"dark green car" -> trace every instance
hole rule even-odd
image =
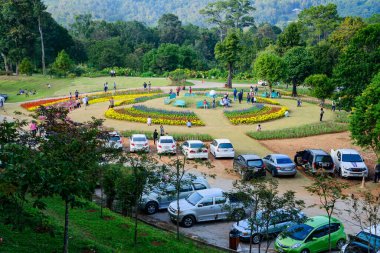
[[[275,248],[277,252],[284,253],[314,253],[323,252],[329,249],[329,245],[328,241],[329,235],[329,221],[327,216],[316,216],[308,219],[305,223],[292,226],[278,236],[275,242]],[[345,244],[346,236],[342,222],[337,219],[332,217],[331,220],[330,230],[331,240],[331,247],[341,249]]]

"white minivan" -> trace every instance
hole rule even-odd
[[[214,139],[210,145],[210,153],[216,158],[234,158],[235,156],[235,152],[232,143],[227,139]]]

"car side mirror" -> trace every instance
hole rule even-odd
[[[199,206],[197,207],[203,207],[203,204],[201,203],[197,205]]]

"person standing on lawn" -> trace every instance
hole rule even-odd
[[[160,135],[163,136],[165,135],[165,133],[163,125],[161,123],[160,128]]]
[[[155,145],[158,138],[158,133],[156,128],[153,133],[153,139]]]
[[[192,94],[192,87],[190,85],[189,89],[189,93]]]
[[[241,104],[243,97],[243,90],[241,90],[238,95],[239,104]]]
[[[235,87],[233,92],[234,100],[235,102],[237,99],[237,94],[238,92],[236,88]]]
[[[151,82],[149,80],[148,85],[148,90],[150,93],[151,89]]]
[[[320,114],[320,121],[322,121],[324,113],[323,107],[322,109],[321,107]]]
[[[152,118],[149,116],[148,115],[147,121],[147,125],[150,126],[151,126],[152,122]]]

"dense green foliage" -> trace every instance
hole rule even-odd
[[[197,12],[208,4],[215,0],[194,0],[190,1],[184,0],[154,0],[156,1],[144,0],[137,1],[131,0],[83,0],[79,1],[63,0],[45,0],[48,9],[59,22],[68,25],[74,20],[75,15],[90,13],[97,19],[103,19],[108,21],[125,20],[137,20],[151,25],[156,24],[160,17],[164,14],[169,13],[173,13],[186,23],[191,23],[199,25],[205,24],[205,19]],[[380,13],[380,8],[376,0],[353,0],[349,1],[343,0],[311,0],[305,1],[299,0],[287,1],[265,0],[256,0],[254,6],[256,8],[255,19],[258,23],[268,22],[272,24],[278,24],[282,25],[288,22],[296,19],[297,11],[317,5],[329,3],[333,3],[337,5],[339,14],[343,16],[357,16],[368,17],[375,13]]]

